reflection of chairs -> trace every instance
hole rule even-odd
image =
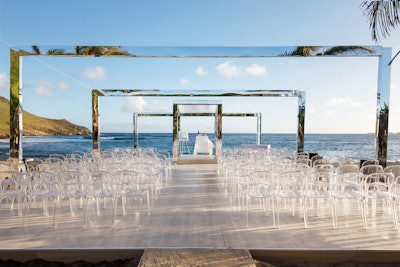
[[[196,137],[196,139],[194,151],[194,155],[196,155],[200,153],[205,153],[211,155],[213,154],[213,151],[214,145],[209,139],[207,135],[203,135],[199,134]]]
[[[182,154],[190,154],[189,145],[188,147],[189,137],[188,132],[180,131],[179,134],[179,153]]]

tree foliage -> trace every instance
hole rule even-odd
[[[399,11],[400,9],[400,0],[380,0],[378,1],[364,1],[361,5],[365,15],[368,17],[370,24],[372,39],[377,42],[380,41],[381,37],[385,38],[389,36],[391,31],[400,25]]]

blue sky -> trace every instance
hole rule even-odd
[[[372,40],[367,19],[360,8],[360,1],[337,0],[333,1],[304,0],[300,1],[214,0],[193,1],[181,0],[126,1],[72,0],[67,1],[39,0],[0,0],[0,95],[9,98],[9,47],[37,45],[64,45],[179,46],[286,46],[309,45],[376,45]],[[148,88],[186,90],[197,89],[222,89],[226,90],[247,89],[288,89],[303,90],[307,92],[306,133],[361,133],[374,132],[377,76],[377,58],[318,58],[308,59],[295,58],[165,59],[127,59],[30,57],[23,60],[23,81],[24,107],[27,111],[50,118],[64,119],[91,128],[91,99],[90,92],[92,88]],[[100,99],[101,132],[132,132],[132,111],[172,112],[172,101],[182,99],[109,97]],[[263,132],[281,132],[296,133],[296,99],[254,99],[222,99],[223,112],[263,112]],[[400,97],[400,57],[392,64],[390,131],[400,133],[400,108],[398,104]],[[255,118],[224,118],[223,123],[223,132],[255,132]],[[172,121],[165,118],[140,118],[139,129],[146,132],[171,132]],[[183,130],[211,132],[213,128],[213,120],[209,118],[183,119]],[[379,45],[393,47],[393,54],[400,49],[400,29],[396,29],[388,39],[383,39]]]

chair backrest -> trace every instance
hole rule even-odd
[[[375,173],[382,173],[383,171],[383,167],[380,165],[365,165],[360,168],[360,173],[367,175]]]
[[[311,159],[303,159],[299,158],[301,159],[298,158],[296,161],[296,164],[305,164],[311,167],[312,167],[312,163]]]
[[[179,131],[179,140],[182,141],[188,141],[189,139],[189,137],[188,132],[184,131]]]
[[[365,160],[361,165],[361,167],[369,165],[379,165],[379,160],[372,159],[370,160]]]
[[[358,165],[352,164],[344,164],[342,165],[341,165],[336,168],[336,172],[337,174],[354,173],[358,173],[360,168],[359,167]]]
[[[311,159],[313,166],[315,166],[325,164],[331,164],[330,160],[328,159],[320,158],[316,158],[318,159],[313,160],[315,159]]]
[[[310,159],[309,154],[305,152],[301,152],[297,154],[296,159]]]
[[[365,185],[365,190],[366,190],[370,191],[371,189],[375,191],[378,190],[382,190],[388,192],[391,187],[395,182],[395,178],[393,174],[391,173],[374,173],[368,175],[363,178],[363,181]]]
[[[392,166],[388,166],[384,168],[383,172],[386,173],[393,173],[395,177],[396,177],[400,176],[400,165],[390,165]]]
[[[347,165],[349,164],[354,165],[358,165],[356,166],[360,167],[360,160],[353,159],[349,158],[344,159],[341,163],[343,165]]]

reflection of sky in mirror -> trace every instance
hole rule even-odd
[[[205,58],[102,58],[23,57],[23,82],[24,108],[28,111],[45,117],[56,118],[65,118],[81,125],[91,128],[91,89],[151,89],[189,92],[197,90],[225,90],[229,92],[237,90],[295,90],[306,91],[306,131],[315,132],[373,132],[376,102],[377,67],[378,59],[374,57],[338,58]],[[278,98],[237,97],[217,98],[200,97],[194,100],[205,100],[222,101],[223,112],[228,113],[263,113],[263,131],[276,132],[296,132],[297,98]],[[130,132],[133,112],[172,112],[173,102],[181,99],[174,97],[99,97],[100,109],[101,132]],[[251,120],[233,119],[224,119],[224,129],[235,132],[245,132],[252,127]],[[141,131],[158,131],[152,118],[141,120]],[[160,132],[170,132],[169,124],[158,124]],[[196,122],[188,123],[188,127],[196,128]],[[338,128],[339,123],[344,127]]]
[[[270,46],[248,47],[242,47],[224,46],[220,47],[204,46],[198,47],[192,46],[188,47],[182,46],[136,46],[132,47],[128,46],[118,46],[122,49],[127,52],[127,57],[212,57],[275,57],[290,56],[291,53],[296,50],[297,46]],[[381,54],[381,46],[364,46],[367,48],[371,49],[371,52],[361,52],[359,51],[343,53],[338,55],[333,55],[338,57],[347,56],[375,56]],[[76,55],[76,50],[74,50],[73,46],[38,46],[42,55],[48,54],[48,51],[58,49],[67,55]],[[321,46],[310,54],[313,56],[323,56],[326,51],[334,46]],[[16,50],[22,50],[30,53],[34,53],[32,47],[26,46],[24,47],[17,47]],[[352,46],[355,47],[362,47],[361,46]]]
[[[196,113],[205,113],[216,114],[217,112],[218,106],[216,105],[195,105],[191,104],[193,105],[178,105],[178,110],[180,114],[184,114],[191,113],[195,114]]]

